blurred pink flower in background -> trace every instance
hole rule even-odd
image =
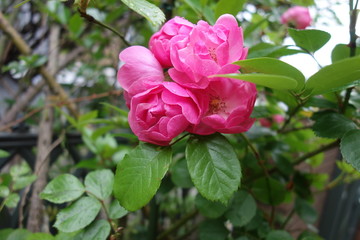
[[[295,27],[297,29],[304,29],[309,26],[311,25],[312,19],[309,12],[308,8],[299,6],[295,6],[291,8],[290,8],[282,14],[281,18],[281,22],[282,24],[286,24],[291,27]]]
[[[260,118],[258,119],[261,126],[269,128],[276,124],[278,125],[283,123],[285,120],[284,116],[283,116],[280,114],[276,114],[269,118]]]

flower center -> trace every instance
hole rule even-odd
[[[209,47],[208,50],[210,56],[217,64],[218,60],[217,62],[217,57],[215,52],[215,48],[211,47]]]
[[[210,101],[209,112],[212,114],[218,114],[220,112],[224,112],[226,108],[226,104],[222,99],[217,96],[210,95]]]

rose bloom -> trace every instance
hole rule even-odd
[[[226,14],[219,17],[214,26],[210,26],[206,21],[199,21],[188,36],[184,35],[179,35],[171,39],[170,58],[174,68],[169,69],[169,74],[173,80],[181,85],[191,88],[198,88],[203,89],[207,87],[209,83],[208,76],[216,74],[220,72],[225,73],[235,73],[240,67],[230,64],[235,61],[245,59],[247,55],[247,50],[243,45],[243,33],[241,27],[239,27],[237,21],[233,15]]]
[[[216,78],[216,80],[211,81],[206,91],[206,93],[209,97],[207,110],[201,120],[200,124],[191,126],[188,130],[189,132],[202,135],[208,135],[216,132],[225,133],[239,133],[247,131],[253,124],[255,120],[250,118],[256,98],[257,92],[255,84],[248,82],[227,78]]]
[[[294,27],[297,29],[304,29],[310,25],[312,21],[308,8],[299,6],[295,6],[295,7],[290,8],[282,14],[281,19],[281,23],[284,24]]]
[[[285,120],[284,116],[283,116],[280,114],[276,114],[274,115],[270,118],[259,118],[260,125],[264,127],[270,128],[274,123],[278,124],[282,124]]]
[[[204,103],[198,101],[197,97],[191,92],[183,88],[175,82],[164,82],[163,83],[136,95],[131,98],[129,117],[129,123],[134,134],[138,136],[139,140],[159,145],[165,146],[169,144],[171,140],[187,129],[190,124],[196,125],[200,122],[200,118],[202,114],[202,110]]]
[[[188,36],[191,31],[195,25],[183,18],[177,16],[165,23],[162,28],[151,37],[149,43],[149,48],[160,63],[162,67],[166,68],[173,67],[170,59],[170,42],[173,37],[178,36]]]

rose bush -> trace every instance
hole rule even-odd
[[[118,80],[125,92],[126,103],[130,109],[129,118],[130,127],[140,140],[160,145],[167,145],[174,138],[184,131],[188,131],[195,134],[208,135],[216,132],[225,133],[238,133],[246,131],[251,127],[254,121],[250,116],[254,105],[257,92],[254,84],[235,79],[213,77],[217,74],[238,73],[239,66],[231,63],[247,58],[247,49],[243,44],[243,33],[236,20],[232,15],[226,14],[219,17],[213,27],[202,20],[195,25],[180,17],[176,17],[167,22],[160,30],[152,36],[149,42],[150,50],[144,47],[138,46],[129,47],[120,53],[119,58],[123,63],[118,72]]]

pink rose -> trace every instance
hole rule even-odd
[[[151,87],[155,86],[164,81],[164,75],[163,70],[160,64],[154,56],[149,49],[141,46],[132,46],[122,51],[119,56],[120,60],[125,63],[120,67],[117,76],[118,80],[123,89],[126,91],[125,98],[128,104],[131,97],[137,94],[146,90]]]
[[[273,120],[273,121],[277,123],[278,124],[279,124],[283,123],[285,119],[284,116],[283,116],[279,114],[275,114],[275,116],[274,114],[272,118]]]
[[[250,118],[256,98],[257,92],[255,84],[238,80],[226,78],[216,78],[216,80],[210,82],[209,86],[206,90],[206,94],[209,96],[208,109],[202,118],[199,125],[192,126],[189,128],[189,132],[202,135],[207,135],[215,132],[226,133],[238,133],[247,131],[253,124],[255,120]]]
[[[162,67],[166,68],[173,67],[170,59],[170,42],[172,38],[176,36],[183,35],[188,36],[195,25],[183,18],[179,17],[174,17],[174,18],[165,23],[161,29],[151,37],[149,43],[149,47],[162,66]]]
[[[136,95],[132,97],[131,102],[129,116],[129,123],[132,130],[139,138],[142,141],[164,146],[169,144],[171,140],[187,129],[191,123],[195,125],[200,122],[200,118],[202,114],[202,107],[203,103],[199,102],[195,95],[177,84],[173,82],[163,82],[163,83]]]
[[[278,114],[273,115],[271,118],[259,118],[260,125],[264,127],[270,128],[275,123],[279,124],[283,123],[285,119],[282,115]]]
[[[270,119],[266,118],[259,118],[260,125],[263,127],[270,128],[272,125],[272,121]]]
[[[282,14],[281,19],[281,23],[284,24],[295,27],[297,29],[304,29],[310,25],[312,21],[309,11],[306,7],[296,6],[291,8],[290,8]]]
[[[184,35],[179,35],[171,39],[171,44],[170,57],[174,68],[169,70],[169,74],[173,80],[181,85],[192,88],[206,88],[209,83],[208,76],[216,74],[221,71],[224,72],[223,68],[237,60],[245,59],[247,55],[247,50],[243,45],[243,35],[241,27],[239,27],[236,19],[232,15],[226,14],[221,16],[216,22],[214,26],[210,26],[206,21],[199,21],[188,36]],[[236,71],[239,68],[235,68],[232,72]]]

